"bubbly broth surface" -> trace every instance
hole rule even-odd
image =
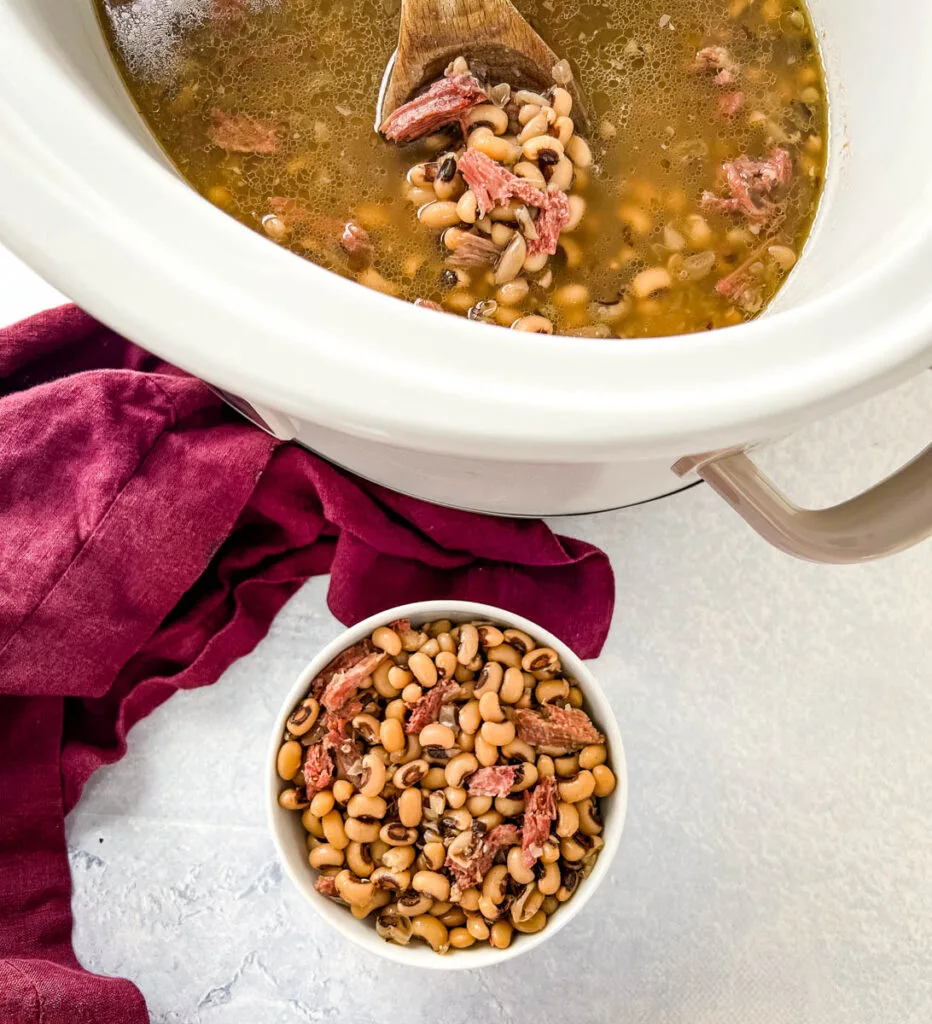
[[[454,313],[484,308],[484,317],[508,327],[517,315],[542,314],[558,332],[634,337],[684,333],[736,324],[759,313],[792,269],[810,228],[823,182],[827,121],[822,70],[807,12],[792,0],[522,0],[516,5],[571,67],[591,103],[587,133],[594,163],[578,173],[572,191],[585,199],[585,214],[576,230],[564,234],[544,273],[524,274],[529,286],[520,302],[494,302],[497,290],[486,267],[450,272],[439,234],[419,223],[406,177],[413,165],[465,145],[456,131],[400,147],[385,142],[373,128],[376,95],[397,32],[398,0],[211,0],[101,0],[101,14],[118,64],[142,115],[183,176],[207,199],[248,226],[326,268],[408,300],[426,299]],[[772,215],[760,221],[708,198],[730,196],[726,163],[744,155],[763,161],[779,149],[793,170]],[[217,117],[248,118],[275,138],[259,152],[235,152],[215,144]],[[363,267],[340,243],[342,228],[350,220],[366,231],[372,243],[371,265]],[[654,291],[630,288],[640,271],[661,270]],[[284,201],[300,211],[283,230],[279,216]]]

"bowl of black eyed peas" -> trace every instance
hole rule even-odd
[[[440,969],[482,967],[529,951],[571,922],[607,875],[623,831],[627,800],[626,764],[620,733],[609,703],[586,665],[560,640],[532,622],[498,608],[466,602],[431,601],[389,609],[346,630],[312,660],[291,689],[275,722],[267,762],[267,795],[272,836],[287,873],[308,902],[349,940],[399,963]]]

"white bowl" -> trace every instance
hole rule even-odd
[[[558,638],[527,619],[492,606],[461,601],[429,601],[408,604],[380,612],[340,634],[313,658],[286,695],[272,731],[265,767],[268,814],[273,838],[284,868],[304,898],[345,937],[370,952],[405,965],[445,970],[475,968],[500,963],[531,950],[553,937],[580,913],[607,875],[618,847],[625,822],[627,799],[627,774],[622,740],[614,714],[599,685],[582,660]],[[305,696],[311,681],[336,655],[380,626],[398,618],[409,618],[415,623],[446,618],[456,621],[481,619],[521,629],[558,652],[567,675],[578,681],[595,722],[608,738],[609,762],[617,778],[616,790],[602,801],[604,846],[590,875],[581,881],[575,895],[555,913],[545,930],[535,934],[515,934],[511,946],[500,951],[483,944],[439,955],[417,941],[405,947],[383,941],[376,933],[372,920],[358,921],[347,911],[313,889],[317,873],[307,865],[306,834],[296,813],[282,809],[277,802],[282,784],[276,770],[276,759],[286,721],[295,705]]]

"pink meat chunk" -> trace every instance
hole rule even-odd
[[[503,824],[495,827],[478,841],[472,853],[461,863],[448,855],[444,865],[454,878],[453,888],[455,892],[460,893],[467,889],[480,883],[492,865],[498,852],[520,842],[521,833],[517,826],[510,824]]]
[[[340,236],[340,244],[343,250],[347,253],[354,265],[361,268],[367,266],[372,262],[374,247],[368,232],[361,226],[350,220],[344,224]]]
[[[506,796],[518,780],[519,766],[507,765],[509,766],[494,766],[481,768],[472,774],[468,780],[468,791],[470,795],[487,796],[491,797]]]
[[[314,884],[315,889],[320,893],[331,898],[338,897],[338,893],[334,877],[319,875]]]
[[[533,866],[543,851],[543,847],[550,835],[552,822],[557,818],[556,782],[552,776],[544,776],[528,795],[524,815],[522,831],[522,847],[525,864],[529,867]]]
[[[467,185],[476,194],[478,217],[483,217],[496,206],[504,205],[512,198],[518,198],[523,202],[540,208],[546,203],[546,194],[526,180],[517,176],[478,150],[470,149],[465,152],[459,161],[458,169]]]
[[[493,265],[497,262],[502,250],[487,237],[477,234],[466,234],[455,249],[446,258],[445,262],[448,267],[467,269],[472,267]]]
[[[535,225],[539,237],[527,240],[527,252],[532,255],[543,252],[553,256],[556,252],[560,234],[571,218],[570,205],[567,197],[559,188],[551,187],[546,194]]]
[[[434,301],[421,298],[414,299],[414,305],[419,307],[441,312],[445,312],[442,306]]]
[[[323,741],[332,748],[340,773],[355,785],[359,784],[364,777],[365,771],[363,764],[363,750],[360,744],[354,739],[332,730]]]
[[[584,711],[572,708],[561,708],[555,705],[544,705],[539,711],[517,708],[513,713],[518,738],[534,746],[552,746],[573,749],[603,741],[604,737],[600,734]]]
[[[266,155],[275,154],[277,147],[276,129],[246,115],[231,115],[215,107],[211,112],[212,123],[207,130],[208,137],[214,145],[229,152],[249,153]]]
[[[388,141],[403,144],[413,141],[446,125],[460,121],[462,114],[473,106],[486,100],[486,95],[478,81],[469,72],[442,78],[433,83],[424,93],[397,108],[382,123],[380,131]]]
[[[304,775],[308,798],[312,797],[317,793],[328,788],[333,780],[334,764],[325,741],[308,747],[304,768]]]
[[[346,735],[346,725],[362,711],[362,702],[357,699],[351,699],[334,711],[326,711],[324,717],[325,725],[329,731],[337,732],[342,735]]]
[[[740,213],[752,222],[761,223],[771,218],[779,207],[770,198],[776,189],[789,183],[793,173],[791,156],[782,148],[774,148],[768,157],[757,159],[744,155],[723,164],[729,196],[723,197],[708,191],[703,193],[702,204],[703,208],[723,213]]]
[[[314,696],[319,699],[327,685],[335,674],[355,664],[368,655],[377,653],[370,640],[366,638],[349,647],[334,658],[314,679],[311,684],[311,691]],[[292,200],[283,200],[283,202],[295,202]],[[272,199],[273,205],[276,200]]]
[[[726,118],[731,118],[735,116],[743,109],[745,102],[745,97],[743,92],[735,92],[723,93],[718,100],[718,109],[722,116]]]
[[[389,623],[389,628],[400,634],[401,633],[409,632],[412,628],[410,619],[406,618],[400,618]]]
[[[320,703],[328,710],[335,711],[344,705],[356,691],[363,680],[369,676],[388,656],[385,652],[378,652],[367,655],[353,664],[335,673],[327,684],[320,697]]]
[[[702,48],[697,52],[693,66],[694,71],[708,73],[714,73],[713,81],[718,85],[723,87],[733,84],[739,71],[739,67],[725,47],[717,45],[710,45]]]
[[[436,685],[411,704],[409,711],[409,717],[405,727],[406,733],[416,735],[426,726],[438,720],[441,707],[445,700],[456,687],[456,683],[448,682]]]

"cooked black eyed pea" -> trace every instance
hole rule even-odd
[[[319,817],[314,814],[311,808],[307,808],[302,814],[301,820],[304,828],[313,836],[318,839],[323,839],[324,835],[323,828]]]
[[[592,797],[575,804],[579,821],[579,831],[586,835],[595,836],[601,834],[602,826],[597,805]]]
[[[531,637],[526,633],[518,629],[510,628],[503,631],[503,636],[504,642],[516,649],[523,655],[528,653],[535,648],[535,644]]]
[[[497,921],[491,926],[489,939],[490,944],[493,948],[502,949],[508,948],[511,944],[513,933],[513,927],[509,921]]]
[[[605,763],[607,756],[607,751],[604,744],[593,744],[582,748],[579,754],[579,768],[591,770],[597,766]]]
[[[427,874],[439,872],[443,865],[446,857],[446,847],[442,841],[433,841],[425,843],[422,852],[425,864],[428,865]],[[449,894],[449,886],[447,889],[447,896],[441,897],[435,893],[432,893],[435,899],[447,899]],[[416,883],[416,875],[415,880],[414,888],[423,891]]]
[[[390,699],[396,695],[397,690],[390,681],[391,663],[386,661],[381,663],[375,670],[371,677],[373,689],[382,697],[386,699]]]
[[[319,714],[319,703],[312,696],[302,701],[289,717],[286,723],[286,729],[294,736],[301,736],[307,733],[315,724]]]
[[[526,689],[522,696],[516,701],[514,706],[518,708],[531,708],[533,703],[532,698],[532,692]]]
[[[458,645],[448,630],[437,635],[436,639],[440,648],[441,653],[451,653],[455,654]]]
[[[451,786],[445,787],[444,792],[447,802],[448,808],[457,809],[464,807],[468,797],[466,789],[459,786]],[[476,763],[478,768],[478,761]]]
[[[394,691],[403,691],[405,687],[411,684],[414,678],[413,673],[407,669],[397,665],[392,665],[388,671],[388,682]],[[394,693],[388,697],[394,696]]]
[[[490,649],[487,652],[487,657],[490,661],[499,663],[507,667],[521,667],[521,656],[517,649],[506,643]]]
[[[412,846],[418,839],[417,829],[413,827],[407,827],[399,822],[389,822],[382,826],[379,833],[379,837],[391,846]]]
[[[381,911],[376,922],[376,931],[380,938],[401,945],[407,945],[411,938],[411,924],[410,919],[399,914],[394,906]]]
[[[408,667],[420,685],[426,689],[434,686],[438,680],[437,668],[432,659],[421,650],[411,655]]]
[[[337,849],[331,845],[327,844],[320,844],[311,851],[308,856],[308,860],[311,867],[319,870],[324,867],[341,866],[344,861],[344,854],[342,850]]]
[[[560,901],[553,895],[545,896],[542,906],[542,911],[549,916],[556,912],[559,907]]]
[[[367,796],[357,792],[347,803],[347,813],[354,818],[366,817],[383,818],[387,810],[387,803],[381,796]]]
[[[442,954],[447,952],[449,948],[449,938],[447,929],[438,919],[428,914],[422,914],[412,918],[412,937],[420,938],[428,942],[434,952]]]
[[[480,730],[480,738],[494,747],[501,747],[513,741],[516,733],[514,723],[509,720],[500,722],[484,722]]]
[[[373,818],[350,818],[345,819],[344,829],[349,840],[362,843],[373,843],[380,838],[381,823],[379,819]]]
[[[426,726],[420,731],[418,738],[422,748],[437,747],[444,749],[451,748],[455,745],[456,739],[453,729],[438,722],[435,722]]]
[[[353,906],[361,907],[369,904],[375,895],[375,885],[370,881],[361,879],[348,869],[344,869],[336,877],[335,882],[338,893]]]
[[[385,708],[383,716],[384,721],[392,720],[396,720],[400,723],[403,723],[407,710],[407,706],[403,700],[398,697],[389,701]]]
[[[560,846],[561,855],[565,861],[572,863],[581,862],[588,851],[589,847],[581,841],[583,837],[577,835],[561,839]]]
[[[402,647],[401,637],[392,629],[388,627],[379,627],[371,634],[371,641],[374,646],[392,657],[401,653]]]
[[[422,816],[422,802],[420,789],[415,787],[404,789],[398,799],[398,815],[402,825],[408,828],[414,828],[420,824]]]
[[[458,663],[454,675],[454,680],[463,686],[475,679],[475,673],[471,671],[468,667]]]
[[[556,758],[554,762],[556,775],[560,778],[565,779],[574,777],[580,769],[577,755],[566,755]]]
[[[429,913],[435,917],[441,918],[453,908],[454,904],[449,901],[435,901],[432,904]]]
[[[439,682],[446,682],[453,679],[458,663],[454,652],[441,650],[435,657],[434,662],[437,672]]]
[[[548,863],[543,863],[539,873],[537,881],[538,889],[546,896],[555,894],[562,883],[560,869],[556,861]]]
[[[453,906],[443,914],[437,915],[443,924],[449,929],[464,926],[466,919],[464,911],[459,906]]]
[[[472,816],[466,808],[463,807],[455,810],[451,809],[447,811],[440,821],[441,831],[442,835],[451,837],[470,828],[472,823]]]
[[[380,891],[376,891],[372,900],[365,904],[359,905],[350,905],[350,912],[355,919],[359,920],[363,920],[376,910],[379,910],[389,902],[391,897],[389,893]]]
[[[478,903],[481,895],[478,889],[472,887],[460,893],[458,903],[461,908],[468,913],[475,912],[478,908]]]
[[[493,798],[488,796],[481,795],[469,796],[465,805],[474,818],[479,816],[489,811],[492,806]]]
[[[482,694],[479,701],[479,706],[480,714],[484,722],[501,723],[505,721],[505,716],[500,704],[498,691],[492,690]]]
[[[333,809],[335,800],[332,790],[327,790],[323,790],[315,794],[310,803],[310,812],[319,819]]]
[[[421,787],[426,791],[442,790],[446,784],[445,770],[443,767],[435,766],[430,768],[422,780]]]
[[[512,795],[523,792],[527,790],[537,783],[538,779],[538,771],[534,763],[525,763],[519,766],[520,770],[519,775],[511,791]]]
[[[520,760],[526,763],[533,764],[536,760],[537,755],[533,748],[523,740],[516,739],[500,748],[503,757],[510,761]]]
[[[552,648],[540,647],[532,650],[524,655],[521,661],[521,667],[527,672],[546,671],[558,671],[560,667],[559,655]]]
[[[378,795],[385,786],[387,775],[386,765],[376,754],[370,752],[362,758],[363,776],[359,789],[359,796],[365,800],[379,800]],[[360,816],[352,811],[354,796],[348,803],[349,813],[354,816]],[[384,816],[384,810],[381,815],[374,812],[362,812],[372,814],[376,817]]]
[[[540,777],[555,775],[555,765],[553,759],[548,755],[541,755],[537,757],[536,766]]]
[[[278,800],[279,804],[283,809],[290,810],[301,810],[309,807],[309,802],[303,789],[284,789],[280,794]]]
[[[446,802],[444,794],[442,790],[436,790],[429,793],[426,803],[428,812],[427,816],[429,821],[433,822],[437,822],[446,809]]]
[[[577,687],[571,687],[567,696],[567,703],[572,707],[578,709],[583,708],[584,702],[582,691]]]
[[[370,714],[358,714],[352,720],[352,725],[354,729],[359,735],[362,740],[368,744],[372,745],[380,742],[380,722],[376,717]]]
[[[403,790],[420,783],[427,773],[430,767],[425,759],[416,759],[403,765],[396,770],[392,778],[394,785],[398,788]]]
[[[406,734],[406,746],[401,750],[395,751],[387,755],[389,764],[393,766],[399,764],[406,764],[421,757],[422,751],[417,737],[412,734]]]
[[[591,796],[595,790],[595,778],[592,772],[585,770],[581,770],[573,778],[559,782],[557,787],[560,800],[574,804]]]
[[[480,913],[467,913],[466,928],[470,935],[478,941],[484,941],[489,938],[490,932],[489,926],[483,917]]]
[[[531,882],[525,885],[520,893],[511,905],[510,916],[513,924],[526,923],[539,911],[545,897],[540,891],[535,883]]]
[[[493,922],[503,916],[504,908],[490,899],[488,896],[481,895],[478,901],[478,910],[486,921]]]
[[[461,731],[468,734],[475,734],[479,729],[482,721],[478,700],[470,700],[460,708],[458,715],[458,720]]]
[[[498,864],[492,866],[485,875],[482,886],[482,896],[496,904],[500,904],[505,896],[505,887],[507,880],[508,870],[505,864]]]
[[[434,659],[440,652],[439,642],[434,638],[429,638],[419,649],[419,653],[423,654],[430,659]]]
[[[419,629],[412,629],[399,632],[402,643],[403,651],[410,653],[416,652],[428,639],[427,633]]]
[[[509,849],[506,860],[506,864],[508,872],[517,884],[526,885],[535,880],[534,869],[526,865],[522,848],[517,845]]]
[[[374,869],[370,876],[371,880],[377,888],[397,892],[402,892],[409,888],[411,883],[411,873],[407,870],[394,870],[384,865]]]
[[[480,698],[480,706],[482,697],[497,694],[503,680],[504,672],[501,664],[493,662],[484,662],[474,685],[474,695]]]
[[[567,838],[573,835],[578,831],[580,823],[579,814],[576,807],[572,804],[562,801],[558,801],[558,817],[555,831],[557,835],[562,838]]]
[[[483,767],[489,767],[497,763],[498,757],[498,747],[490,742],[481,734],[476,736],[474,750],[476,758]],[[484,723],[483,728],[488,724]]]
[[[345,855],[347,865],[354,874],[362,878],[367,878],[374,872],[375,866],[366,844],[351,841],[346,848]]]
[[[412,880],[412,888],[416,891],[429,896],[434,900],[447,901],[450,893],[450,882],[446,876],[435,870],[423,870],[415,873]]]
[[[479,643],[482,648],[487,649],[501,645],[504,641],[504,636],[501,630],[494,626],[489,624],[484,624],[476,626],[479,639]]]
[[[338,778],[333,785],[333,799],[342,807],[346,807],[346,802],[352,796],[355,791],[351,782],[344,778]]]
[[[322,817],[322,825],[327,842],[336,848],[341,850],[345,849],[350,841],[346,834],[343,817],[338,810],[334,809]]]
[[[594,779],[594,787],[593,792],[598,797],[606,797],[612,793],[616,786],[616,779],[614,774],[607,765],[601,764],[593,768],[591,773]]]
[[[503,680],[499,692],[500,700],[508,704],[516,703],[522,696],[524,692],[524,678],[521,670],[514,667],[509,667],[504,672]]]
[[[566,679],[551,679],[553,680],[539,682],[536,687],[535,694],[537,700],[539,704],[543,704],[556,702],[565,703],[570,693],[570,686]]]
[[[390,847],[378,837],[368,844],[373,861],[378,865],[384,864],[383,857],[387,852],[395,848]]]
[[[525,805],[525,801],[524,797],[509,796],[497,796],[494,802],[495,810],[505,817],[513,817],[524,812]]]
[[[406,740],[404,730],[401,721],[396,718],[387,718],[382,721],[380,728],[380,736],[382,745],[391,753],[397,751],[403,750],[406,746]]]
[[[406,685],[401,692],[401,698],[408,704],[412,704],[418,700],[423,694],[423,690],[419,684],[413,682]]]
[[[420,893],[412,889],[402,893],[398,898],[396,905],[399,913],[409,917],[414,917],[421,914],[427,914],[433,903],[432,898],[426,894]]]
[[[565,867],[562,873],[562,878],[560,886],[555,894],[557,900],[562,903],[568,900],[575,892],[578,886],[580,876],[578,871],[570,867]]]
[[[460,949],[464,949],[474,945],[477,940],[469,931],[466,927],[454,927],[449,932],[449,941],[451,948]]]
[[[518,922],[512,921],[513,926],[516,931],[525,934],[533,934],[543,930],[547,923],[547,914],[541,909],[524,921]]]
[[[470,666],[477,655],[479,648],[479,636],[477,628],[470,624],[465,624],[459,628],[459,638],[457,652],[457,659],[460,665]]]
[[[416,851],[414,846],[399,846],[397,847],[388,847],[381,855],[380,859],[382,865],[396,872],[408,869],[414,862],[416,855]]]
[[[462,751],[471,753],[474,752],[475,746],[476,734],[471,734],[461,733],[459,740],[459,745]]]

